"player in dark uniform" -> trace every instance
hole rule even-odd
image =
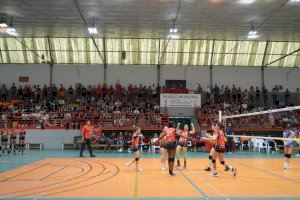
[[[4,127],[1,131],[1,137],[2,147],[1,145],[2,149],[1,147],[2,151],[2,155],[4,155],[6,149],[7,153],[8,154],[9,154],[8,149],[8,131],[6,127]]]
[[[25,138],[26,132],[24,128],[21,128],[20,132],[19,133],[19,153],[20,151],[23,155],[25,148]]]

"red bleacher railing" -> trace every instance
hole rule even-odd
[[[161,130],[167,123],[170,117],[165,113],[143,113],[139,114],[129,113],[92,113],[72,112],[68,113],[52,112],[47,113],[15,113],[13,117],[7,115],[6,119],[1,121],[2,126],[5,124],[10,127],[14,122],[20,126],[28,128],[42,128],[42,124],[44,129],[54,129],[65,128],[66,125],[77,124],[82,125],[88,120],[90,120],[92,124],[99,124],[102,128],[102,130],[130,130],[133,125],[138,125],[144,130]],[[11,114],[10,112],[5,114]],[[0,117],[2,114],[0,112]]]

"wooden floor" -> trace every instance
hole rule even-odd
[[[134,173],[134,166],[126,172],[124,164],[131,159],[129,158],[47,158],[1,173],[0,176],[0,198],[115,198],[129,198],[133,199],[146,198],[154,199],[157,198],[180,198],[184,199],[193,198],[203,198],[207,199],[216,198],[226,199],[237,198],[284,198],[291,197],[300,199],[300,159],[292,159],[291,165],[293,169],[287,170],[282,170],[282,159],[276,158],[232,158],[227,160],[239,169],[237,177],[233,177],[230,172],[223,172],[223,167],[218,164],[220,176],[216,178],[212,177],[206,172],[202,170],[207,164],[207,158],[190,158],[188,161],[188,169],[184,170],[176,171],[176,177],[169,177],[167,171],[160,170],[160,160],[157,158],[141,158],[142,173]]]

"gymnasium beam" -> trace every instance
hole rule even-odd
[[[261,68],[261,91],[265,85],[264,70],[264,66],[266,54],[268,47],[269,41],[267,41],[266,44],[263,56]]]
[[[47,37],[48,44],[50,57],[50,62],[47,61],[48,64],[49,62],[50,71],[49,80],[50,88],[53,83],[53,65],[52,52],[51,45],[50,41],[51,42],[49,37]]]
[[[104,58],[103,62],[104,64],[104,81],[108,80],[107,79],[107,62],[106,47],[106,40],[104,36],[103,38],[103,54]]]
[[[210,87],[214,86],[213,85],[213,69],[212,71],[213,63],[213,57],[214,53],[215,39],[213,40],[212,49],[211,57],[210,64],[210,68],[209,66],[210,70]]]

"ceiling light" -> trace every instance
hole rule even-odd
[[[90,27],[88,27],[88,32],[91,34],[98,34],[98,31],[94,24],[94,20],[93,18],[92,26]]]
[[[16,30],[13,25],[13,21],[11,16],[11,22],[9,27],[5,29],[5,30],[8,35],[14,36],[18,36],[18,34]]]
[[[255,2],[257,0],[239,0],[239,3],[242,4],[251,4]]]
[[[0,22],[0,27],[5,28],[9,27],[8,26],[6,23],[6,21],[4,17],[1,17]]]
[[[88,30],[90,34],[98,34],[98,31],[96,27],[89,27]]]
[[[177,31],[177,28],[171,28],[170,31],[170,33],[177,33],[178,29]]]
[[[257,31],[254,27],[253,25],[252,25],[251,29],[248,34],[247,39],[255,39],[259,38],[259,36]]]

